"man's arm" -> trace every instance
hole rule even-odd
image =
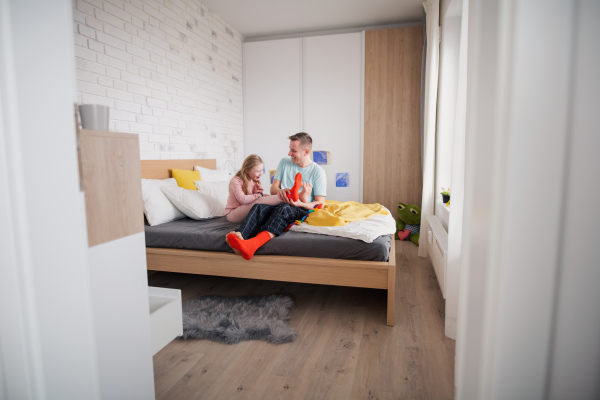
[[[272,184],[270,188],[270,193],[271,195],[275,195],[278,193],[281,188],[281,181],[279,180],[274,179]]]
[[[325,202],[325,196],[315,196],[315,201],[311,202],[313,203],[308,203],[311,204],[311,208],[313,208],[318,204],[324,204]]]

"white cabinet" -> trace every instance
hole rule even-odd
[[[331,156],[331,165],[322,165],[326,173],[328,182],[327,199],[341,201],[360,201],[362,184],[361,156],[362,152],[361,134],[362,126],[362,33],[351,33],[347,34],[309,37],[305,39],[304,60],[304,89],[303,104],[304,130],[310,134],[315,142],[313,150],[329,151]],[[337,173],[348,173],[349,178],[348,187],[336,187],[336,177]]]
[[[93,315],[80,315],[75,318],[93,318],[101,398],[106,399],[155,399],[150,333],[150,321],[141,186],[141,173],[138,136],[136,134],[82,130],[79,139],[81,172],[85,197],[89,250],[90,286]]]
[[[145,247],[145,236],[142,232],[94,246],[89,249],[89,259],[92,300],[101,395],[103,399],[154,399],[154,380],[151,348],[149,307]]]
[[[363,57],[362,33],[355,33],[244,43],[244,128],[245,154],[259,154],[265,162],[266,175],[262,182],[264,187],[270,187],[268,171],[276,169],[279,160],[288,154],[289,135],[302,131],[308,132],[313,138],[313,150],[330,152],[330,165],[322,165],[326,172],[328,181],[327,199],[343,201],[351,200],[360,201],[362,182],[361,157]],[[349,173],[349,187],[336,188],[336,173]]]

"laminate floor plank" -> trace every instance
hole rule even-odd
[[[276,360],[280,358],[284,347],[271,345],[266,343],[257,341],[242,354],[240,354],[240,360],[245,361],[235,363],[223,371],[223,375],[220,383],[212,386],[212,390],[205,392],[206,398],[223,399],[252,399],[261,398],[263,394],[263,387],[260,383],[262,376],[267,374]]]
[[[282,358],[277,362],[272,371],[273,375],[291,378],[298,377],[301,371],[306,367],[307,361],[312,353],[306,349],[314,349],[318,347],[319,341],[324,334],[331,312],[330,307],[332,290],[318,290],[315,292],[311,291],[310,296],[302,297],[296,296],[296,303],[303,303],[302,307],[304,312],[297,316],[295,309],[291,319],[297,321],[297,324],[291,323],[298,333],[298,338],[296,342],[291,345],[287,346]],[[314,287],[316,285],[306,285]]]
[[[250,342],[243,342],[236,345],[235,350],[229,345],[218,343],[212,343],[210,351],[205,351],[205,355],[174,384],[160,399],[187,399],[185,400],[216,398],[217,397],[210,397],[207,393],[218,391],[226,383],[228,383],[226,372],[228,368],[244,358],[240,356],[253,344]],[[180,341],[178,344],[185,344]],[[160,351],[155,357],[160,355]]]
[[[325,337],[323,350],[312,352],[315,356],[309,367],[304,369],[299,380],[305,383],[306,392],[299,394],[305,399],[348,399],[353,385],[364,324],[365,312],[356,312],[355,307],[340,307],[337,318],[333,320],[329,332]]]
[[[397,392],[397,377],[401,360],[400,350],[393,340],[393,334],[395,327],[391,328],[381,324],[379,318],[372,314],[366,316],[355,377],[350,398],[355,399],[365,398],[370,399],[377,399],[388,398],[388,394]]]
[[[162,350],[161,357],[165,358],[165,362],[155,366],[154,373],[156,398],[164,398],[165,394],[173,388],[181,378],[187,374],[188,372],[205,354],[198,350],[200,346],[187,345],[185,346],[180,345],[176,342]]]
[[[291,399],[452,399],[454,392],[454,341],[444,335],[444,303],[430,259],[418,258],[416,246],[409,242],[396,241],[397,279],[396,308],[396,327],[386,326],[386,293],[382,290],[293,283],[158,272],[148,276],[150,286],[180,288],[183,301],[206,295],[234,296],[282,294],[291,296],[296,305],[290,323],[297,331],[299,337],[295,342],[277,345],[259,341],[248,341],[230,345],[201,340],[174,340],[154,356],[156,398],[172,400],[207,399],[246,399],[250,400]]]

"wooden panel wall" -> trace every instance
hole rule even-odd
[[[94,246],[144,231],[143,212],[143,204],[141,190],[140,155],[138,134],[86,130],[82,130],[79,139],[81,165],[85,198],[88,235],[88,243],[90,247]]]
[[[421,99],[421,74],[423,43],[423,27],[412,27],[369,31],[365,32],[365,78],[363,203],[381,203],[391,210],[395,217],[398,202],[421,205],[422,186],[420,115]]]

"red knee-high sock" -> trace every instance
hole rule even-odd
[[[292,199],[293,201],[297,201],[299,200],[299,196],[298,192],[302,184],[302,176],[300,172],[298,172],[295,177],[295,182],[292,188],[290,189],[291,191],[292,192],[288,193],[288,198]]]
[[[230,246],[240,251],[243,258],[247,260],[251,259],[258,248],[265,244],[265,243],[271,239],[270,234],[266,231],[262,231],[253,238],[246,240],[241,239],[237,237],[234,233],[230,233],[227,235],[227,239]]]

